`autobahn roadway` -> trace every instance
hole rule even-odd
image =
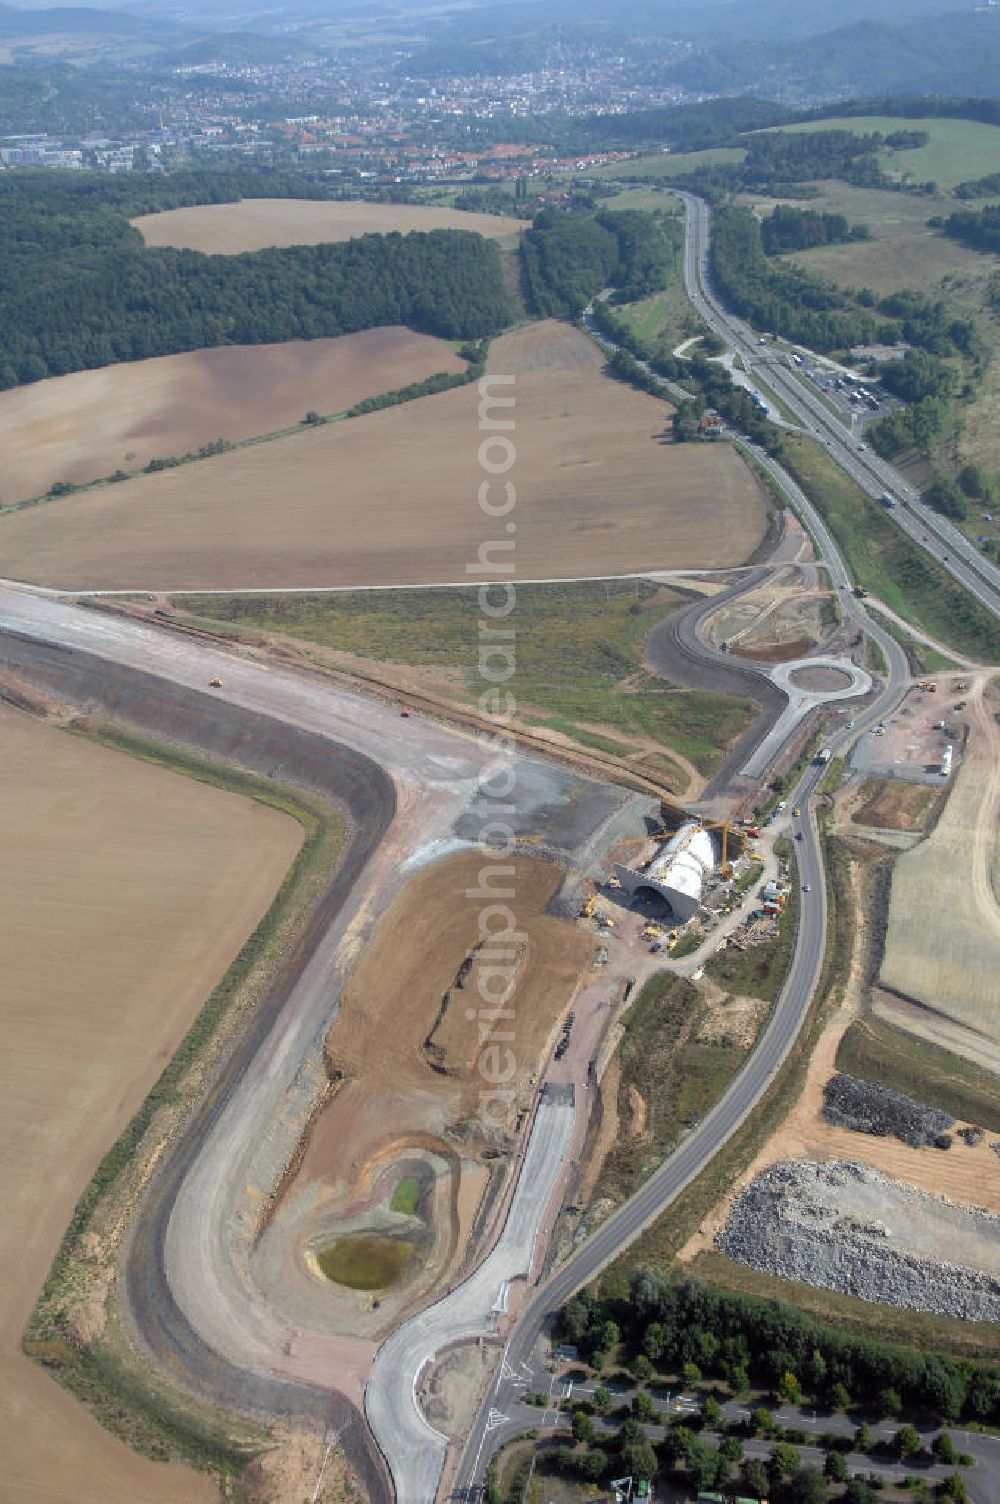
[[[645,1184],[595,1231],[530,1297],[518,1319],[471,1430],[457,1470],[453,1497],[470,1500],[478,1496],[486,1465],[501,1445],[524,1430],[524,1421],[515,1415],[522,1374],[536,1371],[536,1347],[556,1311],[635,1240],[703,1170],[748,1117],[776,1077],[798,1035],[822,973],[828,916],[824,866],[811,800],[827,769],[810,763],[788,801],[802,808],[801,841],[796,843],[798,879],[803,889],[799,924],[790,968],[768,1023],[747,1064],[720,1099]],[[825,526],[814,507],[777,462],[752,445],[747,447],[783,488],[812,533],[817,552],[826,563],[834,587],[840,591],[844,614],[880,645],[887,664],[886,684],[874,702],[856,718],[852,727],[831,732],[827,743],[836,754],[897,707],[909,681],[908,664],[899,643],[869,618],[862,603],[851,595],[846,569]],[[708,663],[725,657],[694,638]]]
[[[763,384],[771,389],[810,434],[824,444],[837,463],[872,497],[878,499],[886,492],[904,503],[886,511],[916,544],[937,558],[958,582],[995,615],[1000,615],[1000,570],[975,547],[959,530],[923,503],[919,495],[890,465],[864,447],[828,409],[819,395],[782,355],[770,349],[764,356],[759,338],[745,322],[726,311],[713,292],[708,271],[710,212],[705,201],[687,192],[673,190],[684,204],[686,213],[683,273],[687,295],[700,316],[743,360],[749,375],[756,369]]]

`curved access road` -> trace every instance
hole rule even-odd
[[[523,1422],[512,1417],[522,1385],[519,1375],[533,1371],[537,1343],[560,1307],[639,1237],[695,1179],[744,1122],[770,1086],[796,1040],[822,974],[828,913],[822,852],[810,801],[826,771],[823,766],[809,765],[789,798],[806,812],[796,850],[799,879],[803,886],[800,920],[790,967],[765,1029],[744,1068],[725,1093],[647,1182],[600,1226],[529,1298],[512,1332],[496,1374],[477,1415],[459,1463],[455,1491],[458,1498],[476,1497],[489,1459],[504,1442],[524,1430]],[[750,444],[747,451],[776,481],[809,529],[817,551],[841,597],[844,614],[879,645],[888,666],[884,686],[871,705],[859,714],[850,730],[845,726],[831,733],[828,744],[836,754],[897,707],[910,680],[906,658],[898,642],[867,616],[863,603],[850,593],[848,575],[824,522],[806,496],[778,463]],[[736,668],[729,657],[706,645],[698,635],[697,623],[724,599],[718,596],[679,615],[686,622],[677,639],[692,662],[702,660],[706,673],[737,672],[742,679],[745,661]],[[747,588],[745,581],[730,593]]]

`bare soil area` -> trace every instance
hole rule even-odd
[[[727,650],[737,656],[765,662],[782,662],[805,656],[814,651],[831,629],[825,617],[832,599],[830,593],[817,587],[813,569],[788,568],[775,575],[761,588],[741,596],[720,610],[707,624],[707,635],[716,646],[727,643]]]
[[[776,1161],[823,1163],[836,1160],[856,1160],[907,1184],[969,1207],[982,1207],[1000,1214],[1000,1160],[990,1147],[990,1134],[971,1148],[955,1133],[952,1149],[944,1151],[931,1147],[911,1148],[896,1138],[864,1134],[830,1124],[823,1116],[825,1086],[837,1072],[836,1057],[844,1033],[858,1015],[862,989],[861,960],[862,933],[868,922],[861,910],[860,927],[844,1002],[832,1015],[811,1055],[802,1089],[776,1130],[762,1145],[737,1184],[732,1186],[680,1251],[679,1258],[686,1263],[712,1248],[737,1194]],[[860,889],[855,882],[855,901],[860,903]]]
[[[202,1004],[269,903],[300,842],[300,827],[284,814],[86,742],[0,704],[0,846],[15,857],[0,868],[0,996],[5,1044],[0,1060],[0,1187],[4,1210],[0,1233],[0,1427],[5,1498],[55,1504],[124,1504],[211,1500],[217,1491],[204,1476],[149,1461],[132,1453],[20,1351],[20,1338],[76,1201],[99,1160],[140,1104]]]
[[[132,221],[149,246],[168,246],[217,254],[231,254],[276,247],[344,241],[367,234],[403,233],[441,229],[467,230],[493,239],[522,232],[527,222],[515,218],[459,211],[442,206],[384,204],[355,201],[323,201],[264,198],[178,208],[140,217]]]
[[[464,1260],[489,1187],[483,1168],[506,1169],[538,1076],[541,1057],[590,957],[591,941],[576,925],[544,912],[563,877],[561,869],[534,857],[514,857],[512,908],[521,937],[510,947],[516,990],[505,1006],[514,1016],[504,1023],[483,1021],[481,987],[487,995],[505,980],[490,981],[484,968],[499,964],[484,953],[479,925],[483,901],[466,896],[478,886],[484,858],[465,851],[417,872],[382,919],[348,979],[325,1049],[333,1093],[312,1125],[296,1175],[259,1247],[256,1276],[265,1284],[280,1279],[285,1297],[311,1304],[316,1298],[315,1250],[348,1232],[380,1237],[406,1236],[418,1252],[401,1279],[373,1300],[332,1284],[323,1299],[329,1325],[345,1335],[369,1336],[379,1332],[419,1295],[424,1296]],[[490,1089],[479,1069],[486,1037],[502,1028],[502,1042],[492,1072],[508,1071],[507,1048],[517,1064],[509,1083],[515,1097],[508,1110],[492,1114],[496,1131],[480,1115],[481,1093]],[[405,1178],[418,1178],[422,1188],[416,1211],[406,1215],[392,1209],[393,1193]]]
[[[1000,971],[1000,908],[993,882],[1000,812],[1000,735],[991,710],[983,701],[983,680],[977,681],[969,695],[970,734],[963,761],[935,829],[927,839],[897,859],[892,884],[889,918],[881,980],[884,986],[939,1013],[969,1031],[964,1053],[982,1061],[985,1052],[996,1063],[1000,1041],[997,982]],[[914,1014],[913,1027],[920,1033],[919,1015]]]
[[[826,665],[807,666],[794,670],[790,675],[791,682],[797,687],[808,691],[830,693],[846,689],[852,683],[850,675]]]
[[[904,831],[918,831],[923,829],[941,793],[936,790],[920,784],[891,780],[871,779],[865,781],[851,802],[850,819],[853,824],[871,828]],[[846,800],[843,811],[847,812]]]
[[[221,438],[234,442],[299,423],[310,409],[327,416],[345,410],[360,400],[411,384],[436,373],[461,371],[465,366],[447,343],[395,325],[338,338],[244,347],[221,347],[84,371],[0,393],[0,450],[4,455],[1,501],[8,503],[44,494],[55,482],[86,483],[119,470],[139,470],[152,459],[184,455]]]
[[[464,580],[485,539],[512,540],[503,520],[485,518],[476,499],[485,476],[480,460],[479,393],[469,386],[205,461],[74,496],[0,518],[0,540],[6,576],[64,587],[179,590],[443,583]],[[664,443],[665,404],[603,377],[601,355],[579,331],[549,321],[524,327],[494,343],[491,372],[515,376],[516,461],[508,476],[494,478],[491,498],[503,502],[502,478],[516,485],[516,565],[520,578],[604,577],[656,569],[736,565],[747,559],[765,535],[765,500],[748,467],[729,445],[697,446]]]

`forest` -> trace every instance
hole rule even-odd
[[[123,180],[50,172],[5,174],[0,181],[0,206],[6,231],[0,248],[0,389],[91,367],[225,344],[252,344],[332,336],[396,322],[444,338],[476,338],[498,332],[512,318],[496,244],[469,232],[440,230],[364,237],[346,242],[266,250],[229,257],[145,246],[127,217],[148,208],[204,200],[207,192],[229,199],[244,190],[242,174]],[[258,194],[274,192],[275,180],[254,174]]]
[[[577,316],[597,292],[610,285],[616,289],[615,301],[630,301],[665,287],[674,266],[680,233],[675,223],[637,210],[580,213],[543,209],[521,240],[522,283],[528,310],[540,317]]]
[[[795,268],[771,265],[764,251],[760,225],[750,210],[726,205],[715,212],[710,257],[714,285],[732,310],[762,330],[769,330],[823,353],[872,340],[878,330],[875,316],[840,292],[813,279]]]
[[[943,224],[944,233],[979,251],[1000,255],[1000,205],[990,205],[978,211],[968,210],[957,211],[946,218]]]
[[[798,208],[790,205],[778,205],[761,223],[762,242],[765,253],[769,255],[781,254],[830,244],[868,239],[870,235],[867,225],[850,226],[845,215]]]

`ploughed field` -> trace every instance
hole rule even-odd
[[[417,382],[439,372],[461,372],[465,366],[447,343],[396,325],[335,338],[256,346],[219,347],[75,373],[0,393],[0,450],[4,458],[0,500],[9,503],[44,494],[56,482],[83,484],[116,472],[139,470],[152,459],[184,455],[221,438],[233,442],[298,424],[311,409],[325,416],[343,411],[361,400]]]
[[[515,378],[513,386],[495,384],[495,396],[515,395],[515,409],[493,408],[496,419],[514,419],[514,431],[494,434],[487,462],[503,466],[510,451],[496,440],[511,439],[516,457],[508,473],[489,477],[480,460],[479,392],[473,385],[74,496],[0,518],[0,546],[6,576],[66,588],[197,590],[448,583],[484,575],[476,561],[481,543],[509,539],[508,523],[516,525],[516,565],[519,578],[603,577],[658,569],[737,565],[759,545],[766,528],[765,500],[751,472],[730,445],[665,444],[666,403],[605,378],[600,353],[579,330],[549,321],[526,326],[493,343],[490,373]],[[490,501],[504,501],[503,481],[514,483],[518,499],[511,518],[488,518],[478,506],[479,487],[491,478]]]
[[[0,1185],[4,1214],[0,1227],[0,1438],[6,1498],[86,1504],[171,1504],[214,1499],[217,1490],[202,1476],[151,1462],[130,1451],[20,1351],[20,1338],[77,1201],[97,1165],[142,1101],[209,994],[269,904],[299,845],[301,831],[291,817],[88,742],[0,705],[0,842],[10,857],[0,870],[0,1002],[4,1041],[0,1064]]]
[[[426,231],[438,229],[467,230],[492,239],[520,232],[527,224],[517,218],[466,212],[438,206],[380,204],[350,201],[332,202],[280,198],[243,200],[233,203],[190,206],[142,216],[132,221],[149,246],[167,246],[219,254],[230,254],[284,246],[343,241],[370,233]]]

